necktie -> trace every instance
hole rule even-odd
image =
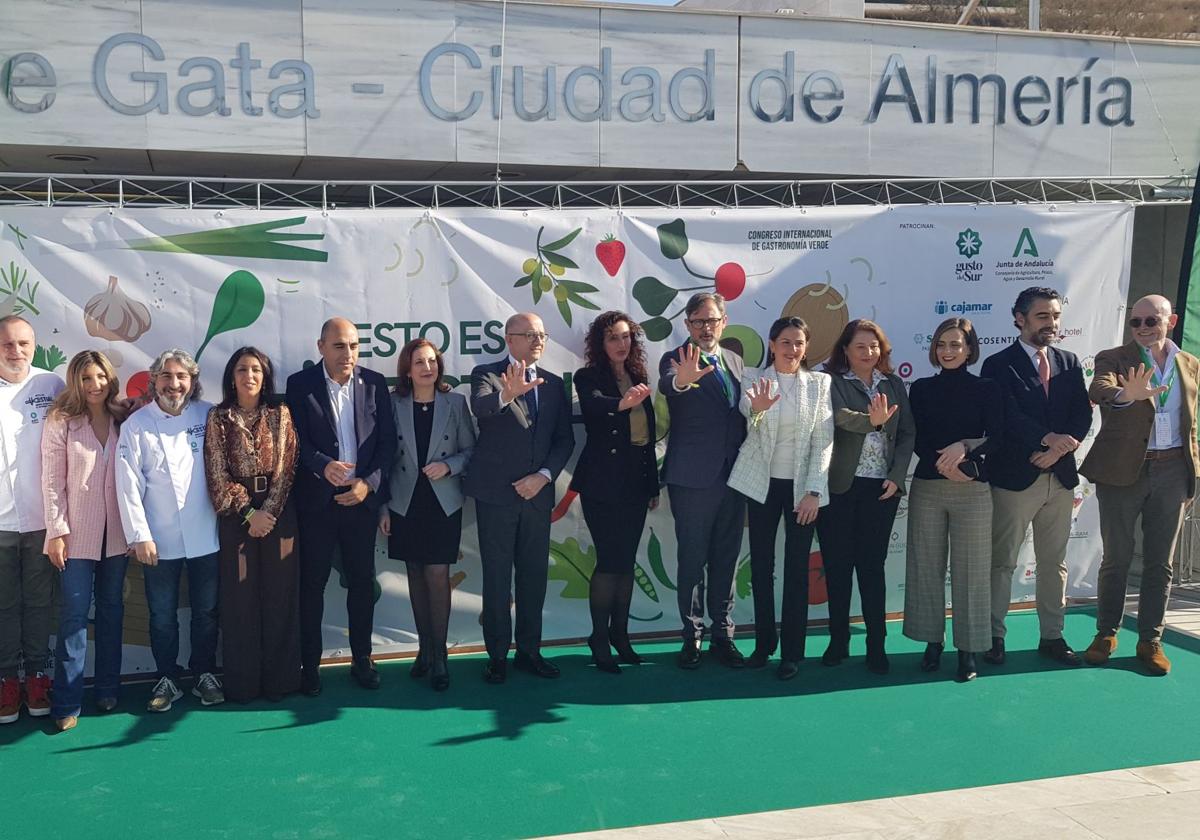
[[[713,367],[716,376],[721,385],[727,401],[732,405],[733,401],[733,394],[727,377],[719,358],[716,354],[707,354],[705,357],[707,363]]]
[[[1037,353],[1037,366],[1039,378],[1046,396],[1049,397],[1050,370],[1047,355],[1045,348],[1040,348]]]
[[[532,423],[536,422],[538,411],[537,387],[528,391],[524,396],[527,415]],[[536,371],[531,368],[526,368],[525,375],[526,382],[532,382],[536,377]]]

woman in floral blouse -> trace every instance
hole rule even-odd
[[[223,401],[209,412],[204,449],[208,491],[219,520],[220,615],[225,695],[236,702],[247,702],[261,695],[273,701],[300,688],[300,663],[298,627],[298,555],[295,551],[296,515],[289,499],[297,455],[297,440],[289,410],[276,395],[270,358],[254,347],[242,347],[232,355],[222,376]]]

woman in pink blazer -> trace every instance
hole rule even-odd
[[[121,668],[123,603],[123,586],[127,564],[127,545],[118,511],[115,480],[117,425],[125,414],[118,404],[119,382],[111,363],[101,352],[82,351],[69,362],[65,387],[48,414],[42,438],[43,485],[46,519],[45,553],[60,572],[62,597],[51,710],[59,732],[75,727],[81,711],[89,608],[95,598],[95,704],[99,711],[110,711],[116,706]]]

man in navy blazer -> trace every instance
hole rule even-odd
[[[520,312],[507,320],[505,329],[508,359],[475,367],[471,376],[471,409],[478,422],[479,434],[464,481],[464,492],[476,500],[477,527],[483,577],[483,633],[489,657],[483,676],[488,683],[502,683],[506,679],[507,653],[513,634],[510,606],[515,569],[515,667],[542,677],[558,677],[559,669],[541,656],[542,612],[547,588],[551,509],[554,503],[554,481],[567,463],[574,447],[570,404],[561,378],[537,366],[548,338],[539,316]]]
[[[1058,335],[1062,309],[1059,292],[1047,287],[1029,287],[1019,294],[1012,310],[1020,335],[1017,341],[983,361],[981,376],[998,381],[1004,395],[1006,411],[1004,444],[988,463],[993,499],[991,602],[993,644],[983,659],[994,665],[1005,661],[1005,620],[1010,603],[1012,578],[1027,530],[1032,523],[1036,568],[1036,602],[1040,625],[1039,653],[1068,666],[1079,666],[1080,659],[1063,638],[1067,575],[1066,553],[1071,527],[1074,493],[1079,481],[1074,452],[1090,428],[1093,412],[1077,356],[1052,346]]]
[[[365,688],[379,688],[379,676],[370,658],[375,594],[374,549],[381,487],[385,486],[396,445],[394,420],[385,377],[357,365],[359,346],[357,327],[345,318],[332,318],[324,323],[317,345],[323,361],[288,377],[285,397],[297,432],[299,451],[297,474],[292,493],[299,515],[300,591],[300,625],[303,693],[313,697],[321,692],[318,670],[321,653],[324,594],[335,549],[339,550],[347,591],[347,607],[353,678]]]
[[[739,355],[718,345],[726,320],[724,297],[709,291],[692,295],[684,310],[691,339],[661,358],[659,387],[669,406],[670,426],[663,472],[674,520],[677,546],[677,595],[682,627],[683,645],[678,658],[679,667],[691,669],[699,667],[706,601],[711,623],[710,651],[727,667],[744,667],[744,659],[733,643],[734,574],[741,546],[746,498],[726,484],[747,430],[745,420],[738,407],[744,363]]]

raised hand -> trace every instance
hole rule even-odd
[[[780,398],[780,394],[772,395],[772,383],[767,377],[762,377],[745,391],[750,402],[751,409],[754,414],[762,414],[769,410]]]
[[[501,396],[502,402],[509,403],[544,383],[544,379],[539,377],[527,382],[526,377],[526,363],[518,361],[509,365],[507,371],[500,375],[502,387]]]
[[[1130,368],[1125,375],[1118,374],[1117,379],[1122,389],[1121,401],[1126,402],[1134,402],[1145,399],[1153,399],[1168,390],[1168,386],[1162,385],[1155,387],[1151,385],[1153,370],[1144,364],[1139,364],[1137,368]]]
[[[640,404],[651,394],[651,390],[649,386],[645,384],[634,385],[627,390],[621,399],[618,406],[618,410],[623,411],[629,410]]]
[[[714,370],[711,366],[704,367],[700,366],[702,355],[699,347],[691,342],[680,348],[677,360],[672,360],[671,364],[675,377],[675,384],[677,388],[681,389],[689,386]]]
[[[872,425],[878,427],[885,425],[896,412],[900,406],[895,405],[889,406],[887,396],[882,393],[878,393],[870,401],[868,412],[869,418]]]

